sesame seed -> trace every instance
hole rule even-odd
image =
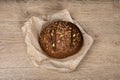
[[[74,37],[77,35],[73,34],[73,38]]]
[[[55,44],[53,42],[52,47],[55,47]]]

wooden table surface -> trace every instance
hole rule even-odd
[[[120,1],[118,0],[50,0],[0,0],[0,80],[120,80]],[[63,9],[68,9],[70,12],[72,17],[79,22],[86,31],[89,34],[93,37],[95,41],[88,53],[74,72],[70,73],[62,73],[45,70],[38,68],[35,67],[30,60],[28,56],[26,51],[26,47],[22,33],[21,28],[24,24],[24,22],[30,18],[31,16],[35,16],[40,17],[38,16],[44,15],[51,14],[59,11]]]

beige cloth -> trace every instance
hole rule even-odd
[[[27,46],[27,52],[30,58],[33,62],[35,66],[43,68],[45,68],[58,71],[63,72],[70,72],[76,69],[76,68],[80,62],[86,54],[89,49],[91,46],[93,42],[93,41],[92,37],[85,32],[79,24],[72,19],[68,11],[69,10],[63,10],[59,12],[52,15],[50,15],[46,16],[46,20],[41,17],[42,18],[34,17],[30,18],[25,24],[22,28],[22,30],[24,34],[25,38],[25,42]],[[52,21],[54,21],[57,20],[69,21],[76,24],[79,28],[81,31],[83,35],[84,40],[84,44],[81,50],[76,54],[67,58],[63,59],[53,59],[48,57],[43,54],[41,49],[39,45],[38,38],[38,37],[40,33],[40,31],[42,27],[42,25],[47,24],[45,23]]]

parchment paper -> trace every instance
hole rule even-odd
[[[69,72],[74,71],[79,64],[80,62],[86,54],[89,49],[91,46],[93,42],[93,38],[85,32],[81,26],[74,20],[71,17],[68,11],[68,10],[64,9],[66,10],[63,10],[59,12],[52,15],[44,16],[44,18],[42,18],[42,16],[38,18],[39,17],[34,17],[34,16],[30,18],[27,22],[25,22],[24,26],[22,28],[23,33],[25,38],[25,42],[27,46],[27,52],[31,60],[36,67],[46,68],[46,69],[58,71],[63,72]],[[74,23],[78,26],[81,31],[83,35],[84,40],[84,44],[81,50],[76,54],[67,58],[63,59],[55,59],[48,57],[47,56],[43,54],[43,52],[40,47],[39,44],[38,39],[40,32],[43,27],[43,25],[47,24],[47,23],[52,21],[56,21],[57,20],[69,21],[73,23]]]

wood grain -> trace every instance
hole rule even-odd
[[[120,70],[119,72],[120,62],[120,1],[118,0],[68,0],[50,0],[52,1],[46,0],[0,0],[0,80],[119,80],[120,76]],[[70,73],[61,73],[43,69],[34,67],[27,54],[26,50],[26,46],[24,42],[24,37],[23,39],[21,28],[24,24],[24,22],[30,18],[31,16],[35,16],[39,17],[42,15],[52,14],[61,10],[63,9],[68,9],[70,12],[72,17],[79,22],[86,31],[89,34],[93,37],[95,41],[88,53],[74,72]]]

